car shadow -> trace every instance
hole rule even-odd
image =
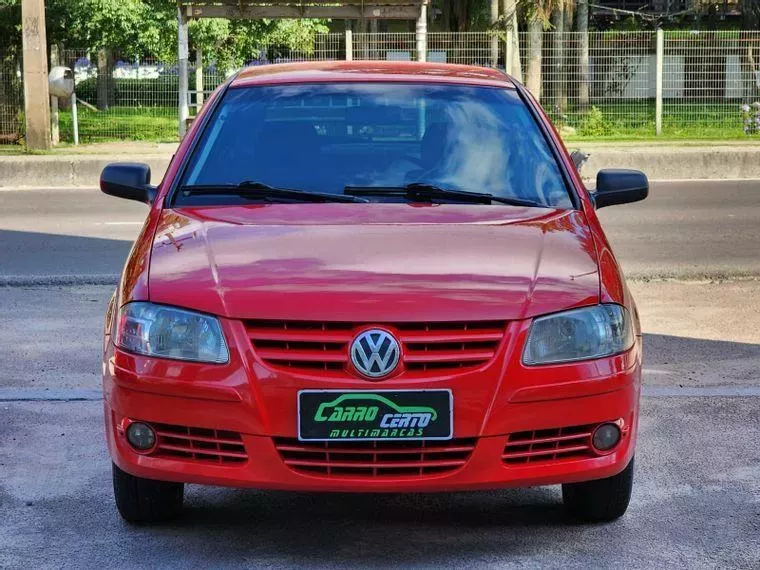
[[[132,238],[118,239],[96,237],[74,236],[11,230],[0,230],[0,276],[40,276],[66,275],[73,276],[102,275],[113,275],[115,281],[123,266],[133,243]],[[137,227],[131,227],[129,232],[136,233]]]

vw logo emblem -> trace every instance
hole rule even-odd
[[[395,370],[400,359],[400,347],[398,341],[389,332],[379,329],[371,329],[363,332],[353,340],[350,350],[351,361],[358,372],[370,378],[380,378],[388,375]]]

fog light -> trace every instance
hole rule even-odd
[[[605,423],[596,428],[593,434],[592,441],[594,448],[600,451],[608,451],[617,445],[620,440],[621,434],[619,427],[615,424],[611,423]]]
[[[141,451],[145,451],[150,449],[154,446],[156,439],[155,433],[149,425],[141,422],[134,422],[129,425],[126,431],[127,439],[134,448]]]

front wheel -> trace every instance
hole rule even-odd
[[[112,469],[114,494],[117,508],[123,519],[131,523],[140,524],[159,522],[169,520],[178,516],[182,509],[184,493],[184,484],[171,482],[159,481],[137,477],[126,473],[113,463]]]
[[[633,457],[627,467],[621,473],[608,478],[578,483],[562,484],[563,500],[566,510],[572,517],[585,522],[605,522],[612,521],[622,516],[626,511],[629,504],[632,491],[634,463]]]

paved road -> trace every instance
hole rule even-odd
[[[630,513],[614,524],[582,526],[568,523],[561,512],[558,488],[436,495],[316,495],[189,487],[187,515],[178,523],[152,528],[132,528],[120,522],[111,498],[107,455],[104,450],[99,402],[0,404],[0,464],[3,474],[0,492],[0,568],[236,568],[243,567],[388,568],[393,566],[439,568],[736,568],[757,569],[760,562],[760,533],[758,503],[760,492],[760,425],[756,398],[645,398],[635,486]]]
[[[760,223],[760,181],[727,181],[723,182],[653,183],[650,198],[641,203],[604,209],[600,213],[609,237],[627,272],[633,276],[661,276],[692,277],[726,275],[760,274]],[[0,277],[12,275],[90,275],[117,274],[145,215],[146,207],[140,204],[108,197],[94,190],[0,190]]]
[[[729,279],[631,280],[641,313],[647,353],[636,483],[630,513],[612,525],[573,526],[561,515],[558,488],[438,495],[316,495],[246,491],[189,486],[187,515],[176,524],[153,528],[130,528],[118,519],[112,499],[98,392],[100,330],[105,303],[145,211],[142,205],[103,197],[97,191],[0,191],[0,488],[0,568],[121,567],[384,567],[399,565],[420,567],[709,568],[760,568],[760,308],[760,279],[738,278],[745,274],[760,276],[760,182],[655,184],[649,202],[601,211],[610,238],[629,273],[642,278],[670,274],[681,278],[724,275]]]

